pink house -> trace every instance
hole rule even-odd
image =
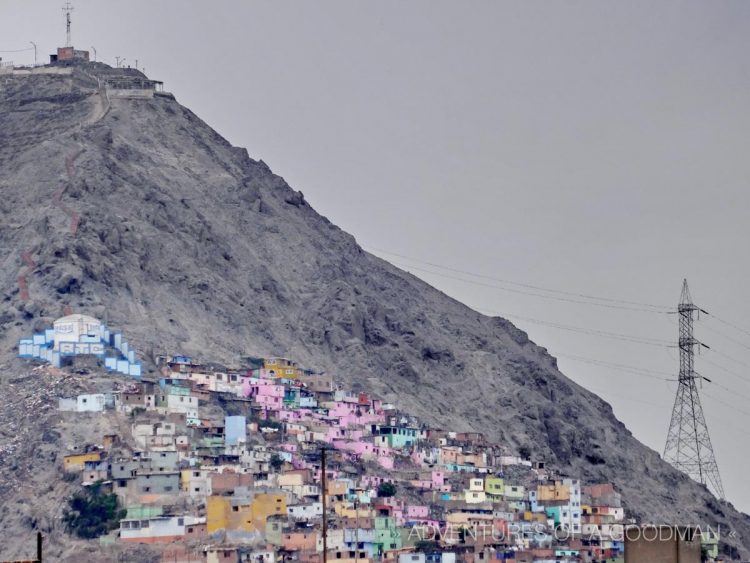
[[[442,488],[445,484],[445,476],[444,472],[440,471],[432,471],[432,484],[437,488]]]
[[[247,397],[264,396],[270,396],[279,397],[283,399],[285,390],[283,385],[279,385],[273,380],[267,380],[252,378],[247,378],[243,380],[243,395]]]
[[[325,442],[331,443],[335,440],[340,440],[345,437],[345,433],[344,429],[335,426],[327,429],[326,436]]]
[[[307,461],[302,458],[298,456],[293,456],[292,459],[292,466],[296,469],[304,469],[310,467],[310,466]]]
[[[425,519],[429,517],[429,507],[420,505],[411,505],[406,507],[406,517],[408,521],[415,520],[420,520]]]
[[[432,481],[428,480],[411,480],[410,483],[414,488],[424,490],[432,490]]]
[[[281,410],[283,406],[283,399],[285,391],[283,385],[276,385],[273,381],[265,380],[259,380],[255,383],[251,383],[251,378],[248,378],[243,384],[243,388],[242,392],[244,396],[252,398],[256,403],[265,410]]]
[[[371,409],[368,405],[364,405],[354,402],[337,401],[326,405],[329,409],[328,414],[330,417],[338,419],[340,427],[345,427],[363,425],[382,422],[383,418],[382,413],[378,413]]]
[[[377,488],[381,483],[388,482],[393,482],[393,478],[387,478],[374,475],[363,475],[361,478],[361,483],[364,488]],[[394,498],[393,496],[389,498]]]
[[[246,377],[242,379],[241,397],[249,397],[253,386],[257,386],[261,380],[256,377]]]
[[[328,480],[338,479],[339,472],[335,470],[327,469],[326,472]],[[314,472],[313,478],[315,482],[319,482],[321,479],[321,472],[319,468]]]
[[[404,501],[396,497],[386,497],[378,500],[379,503],[383,505],[393,507],[394,509],[403,510],[404,506]]]
[[[286,421],[293,422],[302,420],[302,412],[298,410],[293,410],[281,409],[277,414],[277,418],[281,421]]]
[[[404,512],[403,511],[398,509],[394,509],[392,513],[392,515],[395,520],[397,526],[402,526],[405,524],[406,520],[404,516]]]
[[[377,459],[377,463],[382,467],[386,469],[393,469],[394,467],[394,457],[380,456]]]
[[[355,454],[356,457],[366,456],[370,456],[374,455],[374,446],[372,443],[361,441],[335,440],[332,443],[335,449],[349,451]]]

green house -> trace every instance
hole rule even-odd
[[[374,545],[378,554],[382,555],[385,551],[397,549],[401,549],[403,545],[401,531],[395,522],[394,518],[390,517],[374,517],[374,532],[375,530]]]
[[[373,427],[373,434],[381,437],[387,444],[390,448],[402,448],[411,446],[417,443],[418,429],[414,428],[393,426],[376,426]]]
[[[485,492],[490,500],[496,501],[497,500],[501,500],[505,493],[504,479],[498,477],[494,477],[486,476],[484,485],[485,487]]]

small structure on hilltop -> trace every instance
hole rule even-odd
[[[53,327],[19,342],[19,357],[46,361],[56,367],[62,367],[66,359],[76,356],[92,355],[103,359],[105,369],[140,379],[142,372],[142,366],[137,360],[135,350],[123,339],[122,334],[111,332],[100,320],[81,314],[71,314],[58,319],[53,323]]]
[[[71,33],[71,14],[74,8],[70,2],[66,2],[63,8],[66,20],[66,47],[57,47],[57,53],[50,55],[50,63],[54,63],[60,61],[78,60],[89,61],[89,51],[83,50],[77,50],[72,46]]]

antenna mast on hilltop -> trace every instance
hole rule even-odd
[[[65,4],[62,9],[66,17],[66,47],[72,47],[71,32],[71,14],[74,9],[72,4],[68,0]]]
[[[694,347],[708,347],[693,337],[693,322],[701,312],[707,313],[693,304],[688,287],[687,280],[684,280],[678,309],[679,319],[679,347],[680,365],[678,387],[664,452],[664,459],[676,468],[702,484],[706,485],[720,498],[724,498],[723,487],[700,400],[696,380],[705,379],[694,371]]]

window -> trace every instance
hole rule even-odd
[[[177,522],[179,526],[183,526],[184,524],[184,518],[178,518],[178,520]]]
[[[147,520],[143,520],[145,521],[141,521],[141,528],[148,528],[149,526],[149,521]]]
[[[237,512],[239,511],[239,507],[237,506],[233,506],[232,509],[233,512]]]
[[[164,490],[168,492],[171,491],[172,491],[173,487],[171,486],[166,486],[165,485]]]

